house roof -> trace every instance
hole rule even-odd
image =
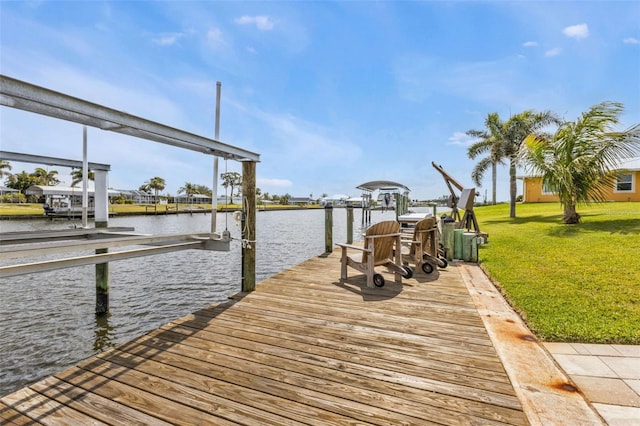
[[[633,157],[635,158],[630,158],[622,160],[619,165],[618,170],[629,170],[631,171],[640,170],[640,157]]]
[[[632,158],[627,158],[620,161],[615,169],[616,170],[640,171],[640,157],[630,157]],[[517,179],[531,178],[536,177],[541,177],[538,175],[526,175],[524,176],[518,176]]]
[[[185,193],[181,193],[175,196],[177,197],[174,198],[189,198],[187,197],[194,199],[210,199],[213,197],[202,194],[192,194],[191,196],[187,196],[189,195]],[[217,197],[220,198],[222,197]]]
[[[14,192],[19,192],[18,190],[11,188],[3,186],[0,186],[0,191],[1,193]]]

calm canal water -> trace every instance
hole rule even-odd
[[[60,371],[86,358],[132,339],[173,320],[239,292],[241,283],[241,246],[239,241],[233,241],[229,252],[189,250],[113,262],[110,266],[110,314],[102,318],[95,317],[95,275],[93,266],[71,268],[50,272],[0,279],[0,395],[5,395],[32,382]],[[305,260],[323,253],[325,242],[325,211],[307,210],[257,212],[256,278],[258,282]],[[109,226],[133,226],[136,232],[160,234],[210,232],[211,215],[202,213],[161,216],[138,216],[110,218]],[[75,223],[64,220],[43,220],[0,221],[0,232],[53,229],[67,229]],[[346,209],[333,209],[333,243],[346,241]],[[233,219],[232,214],[217,214],[217,231],[228,229],[234,238],[240,238],[240,227]],[[354,208],[354,241],[361,241],[361,211]],[[372,215],[372,222],[395,219],[395,213],[375,211]],[[73,256],[85,254],[77,251]]]

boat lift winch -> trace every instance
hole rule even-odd
[[[464,228],[468,231],[474,230],[477,235],[485,235],[480,230],[473,208],[475,202],[475,198],[477,194],[475,188],[465,188],[455,179],[451,176],[439,165],[432,161],[433,167],[441,173],[451,194],[449,198],[448,206],[452,209],[450,217],[454,220],[458,229]],[[461,218],[459,209],[464,209],[464,213]],[[460,196],[457,195],[453,187],[460,191]]]

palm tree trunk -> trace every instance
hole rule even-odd
[[[516,198],[517,194],[516,171],[516,163],[515,158],[510,158],[510,166],[509,170],[510,178],[510,218],[516,218]]]
[[[497,177],[497,164],[494,162],[492,162],[492,205],[496,205],[496,197]]]
[[[576,224],[580,222],[580,216],[576,210],[576,204],[573,200],[564,204],[564,208],[563,221],[564,224]]]

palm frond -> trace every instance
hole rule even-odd
[[[632,156],[640,152],[640,125],[635,125],[625,131],[615,131],[614,127],[618,124],[618,116],[622,111],[622,105],[614,102],[603,102],[592,107],[581,115],[576,121],[562,123],[554,134],[546,136],[530,135],[525,139],[525,152],[522,156],[530,169],[542,174],[544,184],[555,191],[564,207],[605,200],[605,195],[614,183],[616,175],[614,171],[621,159]]]

